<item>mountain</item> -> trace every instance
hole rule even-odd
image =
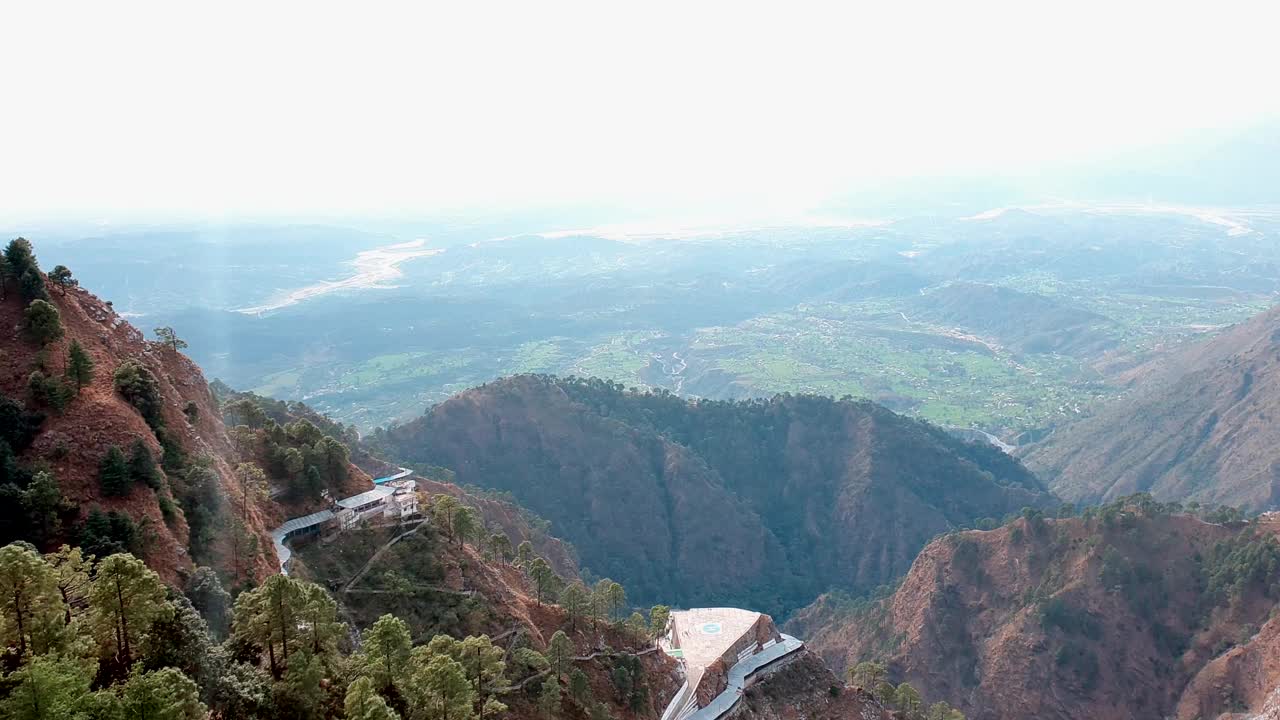
[[[1102,406],[1094,415],[1061,428],[1025,452],[1025,462],[1062,497],[1070,501],[1100,502],[1137,492],[1149,492],[1159,499],[1228,504],[1256,510],[1280,506],[1280,386],[1280,308],[1273,308],[1204,342],[1185,348],[1130,373],[1133,385],[1127,394]]]
[[[911,303],[916,315],[912,320],[923,320],[937,324],[955,325],[980,337],[992,339],[1015,353],[1052,353],[1086,357],[1095,356],[1113,347],[1117,342],[1109,331],[1114,331],[1116,324],[1102,315],[1072,306],[1052,298],[994,285],[964,282],[952,282],[920,295]]]
[[[669,394],[628,391],[606,381],[526,375],[509,378],[462,393],[430,409],[422,418],[374,436],[385,454],[419,465],[449,468],[459,483],[504,491],[551,523],[554,532],[574,544],[589,571],[619,579],[642,601],[686,605],[733,604],[777,614],[802,605],[832,587],[861,592],[900,577],[929,538],[950,529],[1052,502],[1041,483],[1016,461],[991,447],[963,442],[932,426],[899,416],[872,403],[800,395],[741,402],[687,401]]]
[[[537,692],[546,673],[530,673],[513,660],[522,647],[546,654],[553,634],[564,630],[573,646],[573,667],[585,674],[590,691],[584,697],[563,697],[564,717],[596,717],[592,709],[604,705],[612,717],[630,720],[657,719],[677,692],[682,679],[671,656],[657,651],[649,636],[633,632],[632,623],[599,623],[579,617],[576,622],[565,608],[536,596],[535,586],[519,564],[493,557],[483,542],[462,545],[447,537],[438,523],[420,523],[406,531],[394,528],[360,528],[347,533],[340,544],[314,543],[298,547],[293,575],[332,588],[346,615],[357,627],[368,627],[388,613],[404,620],[413,637],[427,639],[442,633],[455,637],[486,635],[506,651],[511,684],[502,697],[516,720],[544,717],[537,704]],[[846,688],[815,654],[803,650],[769,667],[746,690],[736,717],[764,720],[865,718],[883,720],[890,717],[878,701],[866,694]],[[437,497],[436,489],[475,502],[476,496],[456,493],[457,487],[436,483],[428,493]],[[563,583],[581,582],[575,572],[561,573]]]
[[[270,509],[258,502],[241,503],[240,486],[233,473],[235,456],[216,403],[199,368],[184,355],[161,343],[149,342],[108,304],[79,286],[56,287],[37,269],[33,255],[30,261],[45,288],[39,293],[57,312],[61,334],[42,344],[25,331],[25,312],[41,298],[24,298],[9,281],[5,299],[0,302],[0,325],[5,331],[4,352],[0,354],[0,393],[3,412],[5,468],[0,490],[5,494],[5,532],[52,549],[65,542],[132,550],[168,581],[176,583],[198,563],[225,566],[230,533],[217,531],[229,522],[228,507],[238,507],[243,531],[269,549]],[[61,496],[60,506],[31,520],[18,508],[32,505],[33,478],[46,469]],[[109,490],[100,479],[103,464],[113,447],[136,459],[118,492]],[[94,370],[78,392],[66,372],[73,342],[92,360]],[[238,571],[242,578],[261,578],[274,571],[269,551]],[[38,524],[38,532],[24,532],[22,524]]]
[[[807,636],[811,647],[837,669],[863,662],[881,662],[895,681],[908,681],[924,695],[949,701],[971,718],[991,720],[1034,718],[1212,718],[1225,711],[1259,709],[1280,681],[1280,627],[1270,614],[1280,596],[1280,548],[1275,521],[1245,523],[1212,516],[1196,517],[1139,495],[1071,518],[1053,519],[1031,514],[996,530],[957,533],[934,540],[920,555],[893,595],[875,601],[851,602],[828,596],[795,616],[787,630]]]

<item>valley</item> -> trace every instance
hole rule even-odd
[[[0,720],[1280,720],[1280,102],[1275,9],[1263,3],[1136,6],[1130,4],[666,3],[194,3],[26,4],[1,5],[4,100],[0,179]]]
[[[386,286],[363,289],[339,256],[316,265],[325,253],[283,244],[279,255],[331,278],[285,290],[274,277],[260,302],[196,305],[171,303],[158,288],[147,298],[128,288],[140,323],[173,326],[190,339],[194,356],[212,376],[273,396],[304,401],[364,431],[411,419],[424,408],[494,378],[528,372],[595,377],[707,399],[764,397],[781,392],[860,396],[938,424],[987,431],[1012,444],[1086,414],[1093,404],[1124,393],[1126,370],[1178,343],[1213,333],[1269,307],[1280,292],[1280,253],[1269,239],[1280,221],[1265,211],[1157,212],[1136,205],[1019,207],[983,216],[906,215],[874,224],[709,228],[694,234],[660,231],[519,232],[517,223],[414,226],[414,237],[431,237],[430,245],[409,247],[390,235],[359,256],[387,258],[368,278],[394,278]],[[92,243],[74,244],[90,280],[117,288],[119,271],[99,272]],[[228,271],[207,282],[240,282]],[[127,250],[110,267],[129,267]],[[252,316],[232,311],[246,306],[259,308]]]

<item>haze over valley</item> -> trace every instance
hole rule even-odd
[[[1278,12],[1265,4],[1072,3],[588,3],[141,3],[60,7],[32,2],[0,7],[5,106],[0,128],[0,720],[1280,720],[1280,109]]]

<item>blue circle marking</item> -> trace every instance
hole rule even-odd
[[[703,634],[712,635],[719,634],[722,630],[720,623],[710,622],[701,625],[701,631]]]

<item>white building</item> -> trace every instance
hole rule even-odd
[[[398,490],[389,499],[386,505],[385,514],[388,518],[403,519],[419,514],[419,500],[416,490]]]
[[[396,493],[397,489],[388,485],[384,485],[354,496],[342,499],[337,501],[338,510],[337,515],[340,528],[345,529],[352,527],[362,520],[376,516],[386,514],[389,499]]]

